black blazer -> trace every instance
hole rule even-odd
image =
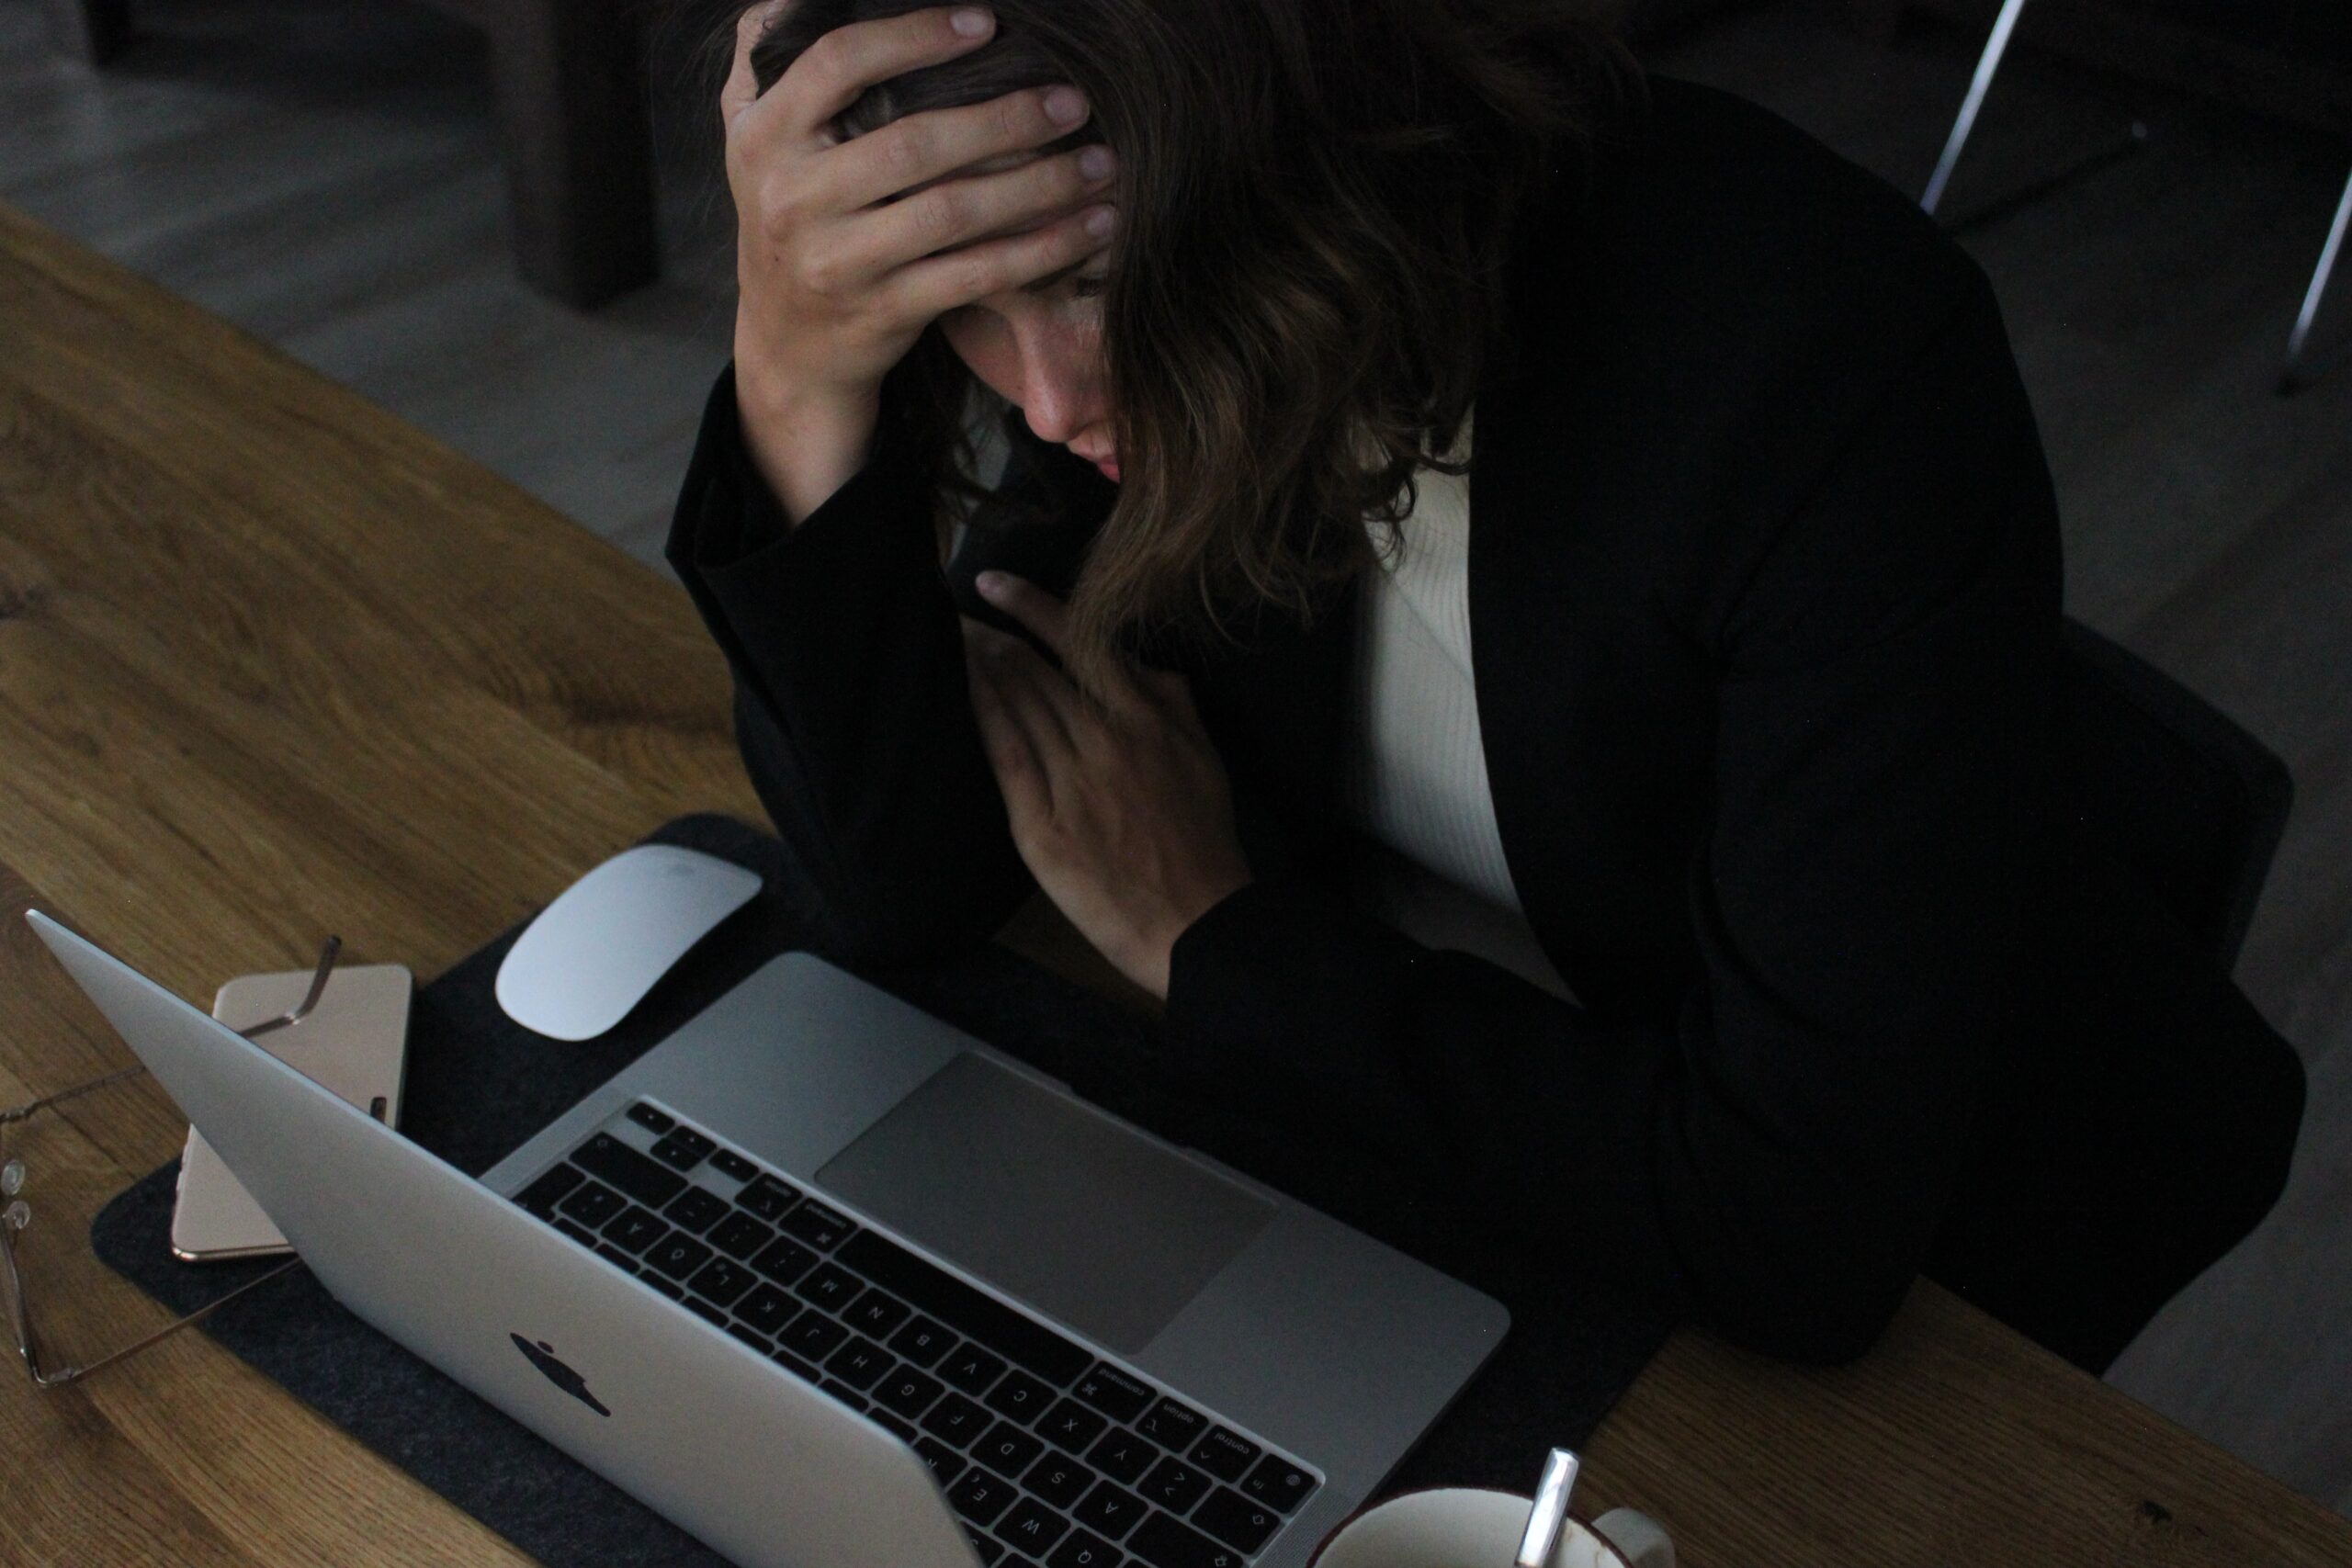
[[[1510,255],[1511,348],[1481,385],[1470,485],[1469,604],[1476,693],[1499,836],[1524,910],[1576,1005],[1467,953],[1430,951],[1348,908],[1336,891],[1352,838],[1334,811],[1355,599],[1340,594],[1310,627],[1266,615],[1243,649],[1188,662],[1198,703],[1232,774],[1244,847],[1258,879],[1202,917],[1175,945],[1166,1017],[1182,1066],[1273,1120],[1340,1135],[1417,1175],[1467,1215],[1620,1295],[1786,1356],[1842,1359],[1869,1344],[1923,1266],[2082,1361],[2102,1365],[2165,1296],[2245,1232],[2278,1192],[2301,1100],[2295,1058],[2227,983],[2069,838],[2064,748],[2052,720],[2060,607],[2060,546],[2051,479],[1993,292],[1981,270],[1907,199],[1770,113],[1717,91],[1653,76],[1654,113],[1604,148],[1595,181],[1528,215]],[[1004,512],[979,520],[943,575],[926,499],[896,456],[888,403],[865,468],[793,531],[747,462],[727,375],[710,400],[667,551],[736,671],[738,731],[753,782],[829,907],[828,945],[853,963],[938,957],[985,940],[1030,890],[967,703],[956,609],[1000,620],[967,587],[981,564],[1007,564],[1063,592],[1115,491],[1093,468],[1009,416]]]

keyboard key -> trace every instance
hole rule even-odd
[[[1080,1347],[886,1238],[865,1230],[842,1244],[839,1255],[842,1261],[888,1291],[1058,1388],[1065,1387],[1093,1364],[1093,1358]]]
[[[645,1272],[639,1275],[642,1281],[662,1294],[674,1301],[684,1301],[684,1292],[682,1287],[655,1274]]]
[[[668,1134],[675,1126],[674,1118],[645,1102],[640,1101],[632,1105],[627,1112],[628,1118],[657,1134]]]
[[[934,1320],[919,1315],[901,1328],[888,1342],[890,1348],[907,1360],[925,1369],[933,1368],[956,1341],[956,1336]]]
[[[1109,1424],[1103,1416],[1069,1399],[1062,1399],[1035,1428],[1048,1441],[1073,1455],[1083,1454],[1107,1428]]]
[[[752,1260],[754,1269],[780,1285],[789,1286],[801,1278],[817,1261],[817,1255],[809,1249],[787,1238],[779,1237]]]
[[[908,1319],[911,1309],[878,1289],[869,1289],[842,1315],[854,1329],[878,1339],[887,1336]]]
[[[1080,1523],[1114,1540],[1123,1538],[1148,1511],[1148,1506],[1140,1498],[1112,1482],[1101,1482],[1072,1511]]]
[[[572,1162],[649,1208],[659,1210],[685,1186],[684,1179],[606,1133],[598,1133],[571,1155]]]
[[[770,1243],[775,1234],[770,1227],[741,1210],[729,1212],[707,1235],[706,1239],[719,1250],[740,1260],[751,1259]]]
[[[879,1382],[875,1391],[876,1401],[889,1410],[910,1418],[919,1416],[944,1392],[944,1385],[935,1379],[916,1369],[901,1364]]]
[[[915,1450],[927,1463],[943,1487],[951,1485],[963,1472],[969,1467],[969,1461],[952,1448],[932,1437],[921,1436],[912,1440]]]
[[[669,1234],[671,1227],[642,1208],[632,1203],[601,1229],[605,1241],[632,1256],[639,1255]]]
[[[717,1147],[712,1140],[690,1129],[680,1127],[674,1129],[655,1145],[651,1151],[652,1157],[681,1171],[692,1170]]]
[[[673,1232],[644,1255],[644,1264],[682,1283],[689,1279],[713,1256],[707,1246],[682,1233]]]
[[[610,1244],[599,1242],[595,1249],[599,1256],[632,1276],[639,1272],[631,1256]]]
[[[1007,1550],[1001,1543],[991,1538],[979,1535],[976,1530],[967,1527],[967,1534],[976,1551],[988,1568],[997,1568],[1001,1559],[1005,1556]]]
[[[805,1200],[781,1222],[781,1228],[822,1251],[831,1251],[857,1228],[847,1217],[813,1200]]]
[[[801,1297],[830,1311],[838,1311],[857,1297],[864,1289],[864,1282],[835,1263],[826,1262],[802,1280],[796,1291]]]
[[[772,1342],[766,1337],[749,1328],[740,1322],[731,1322],[727,1325],[728,1332],[763,1355],[772,1355],[774,1348]]]
[[[1179,1453],[1187,1453],[1205,1432],[1207,1422],[1200,1414],[1171,1399],[1162,1399],[1135,1423],[1136,1428],[1165,1448]]]
[[[1166,1514],[1154,1512],[1125,1543],[1124,1548],[1155,1568],[1242,1568],[1246,1554],[1220,1544],[1178,1522]]]
[[[720,1148],[709,1156],[711,1165],[725,1176],[740,1182],[749,1182],[758,1175],[757,1166],[734,1150]]]
[[[738,1205],[762,1220],[772,1224],[779,1220],[798,1202],[798,1194],[770,1178],[759,1176],[739,1193],[736,1200]]]
[[[1007,1368],[1007,1362],[967,1341],[941,1363],[940,1374],[950,1385],[972,1394],[983,1393]]]
[[[919,1423],[925,1430],[959,1449],[967,1447],[990,1427],[992,1419],[983,1406],[959,1394],[950,1394],[938,1402]]]
[[[970,1450],[973,1457],[1009,1480],[1017,1478],[1043,1453],[1044,1444],[1008,1422],[999,1421]]]
[[[984,1471],[975,1469],[965,1475],[947,1494],[949,1504],[960,1517],[975,1524],[984,1527],[993,1522],[1014,1501],[1015,1492],[1012,1484]]]
[[[1132,1485],[1159,1459],[1160,1450],[1137,1435],[1114,1427],[1085,1456],[1097,1467],[1122,1483]]]
[[[702,1187],[690,1185],[662,1210],[663,1215],[684,1229],[698,1235],[729,1211],[729,1206],[724,1200]]]
[[[1024,1426],[1037,1418],[1054,1400],[1054,1393],[1050,1388],[1022,1371],[1015,1371],[1007,1374],[986,1396],[986,1403],[993,1409]]]
[[[859,1392],[838,1380],[829,1378],[822,1381],[820,1384],[822,1391],[853,1411],[862,1415],[870,1409],[869,1404]]]
[[[571,1239],[593,1249],[601,1244],[594,1233],[569,1219],[559,1217],[555,1223],[560,1232]]]
[[[757,1281],[757,1277],[748,1269],[729,1259],[716,1258],[687,1280],[690,1290],[721,1306],[730,1306]]]
[[[1047,1568],[1117,1568],[1123,1560],[1118,1550],[1083,1529],[1075,1531],[1056,1549],[1046,1560]]]
[[[736,1314],[760,1333],[773,1335],[781,1329],[801,1307],[799,1303],[773,1283],[763,1281],[733,1307]]]
[[[1269,1454],[1242,1483],[1242,1491],[1253,1500],[1269,1505],[1284,1513],[1293,1512],[1316,1489],[1316,1483],[1306,1471],[1277,1455]]]
[[[1211,1485],[1210,1479],[1201,1472],[1173,1458],[1163,1458],[1144,1479],[1139,1489],[1146,1498],[1174,1514],[1182,1515],[1189,1511]]]
[[[584,1179],[582,1172],[569,1165],[560,1163],[546,1171],[514,1198],[516,1203],[543,1221],[553,1221],[557,1203]]]
[[[819,1362],[832,1353],[848,1337],[847,1329],[817,1309],[812,1308],[805,1311],[778,1336],[780,1347],[811,1362]]]
[[[997,1537],[1014,1549],[1040,1554],[1060,1539],[1069,1529],[1069,1523],[1034,1498],[1023,1498],[996,1526]]]
[[[780,1348],[772,1352],[772,1359],[802,1380],[813,1383],[820,1382],[821,1373],[819,1368],[788,1350]]]
[[[582,1181],[557,1206],[559,1214],[571,1219],[593,1231],[610,1221],[627,1207],[628,1200],[612,1189],[594,1180]]]
[[[1095,1482],[1095,1475],[1079,1461],[1065,1455],[1048,1450],[1021,1479],[1027,1490],[1057,1508],[1069,1509],[1080,1498]]]
[[[699,1299],[689,1296],[684,1299],[684,1304],[691,1311],[718,1326],[728,1327],[729,1324],[727,1314],[721,1310]]]
[[[877,1404],[868,1409],[868,1417],[904,1442],[912,1442],[919,1435],[919,1431],[910,1422]]]
[[[870,1389],[895,1366],[895,1359],[878,1346],[862,1337],[854,1336],[826,1363],[826,1369],[841,1381],[863,1393]]]
[[[1216,1488],[1191,1514],[1191,1523],[1205,1533],[1247,1553],[1255,1554],[1283,1521],[1271,1507],[1246,1499],[1232,1490],[1221,1486]]]
[[[1194,1445],[1189,1457],[1193,1463],[1223,1481],[1238,1482],[1262,1452],[1259,1446],[1222,1427],[1216,1427]]]
[[[1134,1420],[1156,1398],[1156,1390],[1121,1370],[1105,1364],[1098,1364],[1080,1379],[1073,1390],[1075,1396],[1114,1420],[1123,1423]]]

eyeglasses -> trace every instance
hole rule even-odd
[[[17,1131],[41,1113],[58,1114],[60,1107],[93,1093],[145,1075],[144,1066],[132,1066],[93,1078],[17,1108],[0,1111],[0,1293],[4,1293],[18,1354],[37,1388],[52,1389],[67,1385],[134,1355],[301,1265],[295,1258],[232,1290],[197,1311],[170,1323],[118,1349],[79,1364],[46,1356],[30,1303],[16,1237],[33,1222],[34,1213],[26,1198],[32,1174],[17,1147],[24,1134]],[[307,993],[300,1004],[283,1015],[238,1031],[247,1040],[300,1022],[317,1005],[340,949],[339,937],[327,938]]]

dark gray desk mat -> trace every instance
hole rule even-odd
[[[1384,1490],[1447,1483],[1531,1489],[1548,1447],[1581,1444],[1660,1345],[1668,1327],[1627,1314],[1601,1299],[1534,1287],[1517,1262],[1478,1249],[1451,1215],[1352,1149],[1319,1144],[1215,1107],[1176,1087],[1156,1067],[1157,1026],[1014,954],[992,946],[950,964],[921,970],[865,970],[864,976],[1154,1131],[1204,1151],[1487,1290],[1510,1306],[1515,1323],[1502,1348]],[[551,1568],[720,1565],[719,1556],[339,1307],[309,1273],[299,1270],[216,1314],[202,1329],[344,1429]],[[413,1010],[403,1133],[464,1171],[479,1174],[776,953],[801,945],[800,889],[779,841],[730,818],[702,813],[668,822],[647,840],[705,850],[754,868],[767,879],[762,894],[699,945],[616,1031],[576,1045],[547,1041],[509,1021],[493,999],[494,975],[519,926],[419,988]],[[167,1250],[175,1162],[117,1197],[93,1224],[93,1245],[102,1260],[176,1311],[194,1310],[268,1264],[182,1265]]]

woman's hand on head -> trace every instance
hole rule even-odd
[[[1085,176],[1076,149],[983,175],[949,177],[999,155],[1033,152],[1084,121],[1053,119],[1043,90],[1025,89],[975,105],[915,113],[843,142],[829,128],[871,85],[980,47],[993,33],[993,18],[976,35],[958,32],[952,18],[971,6],[942,6],[838,27],[806,48],[764,95],[757,89],[752,50],[792,0],[770,0],[741,17],[732,71],[721,93],[727,170],[739,220],[738,378],[774,401],[844,404],[875,399],[883,379],[933,319],[952,308],[1061,270],[1106,246],[1084,221],[1114,176]]]
[[[1021,640],[966,618],[963,623],[969,691],[986,751],[1005,799],[1013,841],[1040,886],[1084,937],[1136,985],[1164,1000],[1174,942],[1195,919],[1252,877],[1238,844],[1227,773],[1180,673],[1148,670],[1124,672],[1100,700],[1089,695]],[[1018,577],[984,571],[982,592],[1063,658],[1066,609],[1061,600]]]

